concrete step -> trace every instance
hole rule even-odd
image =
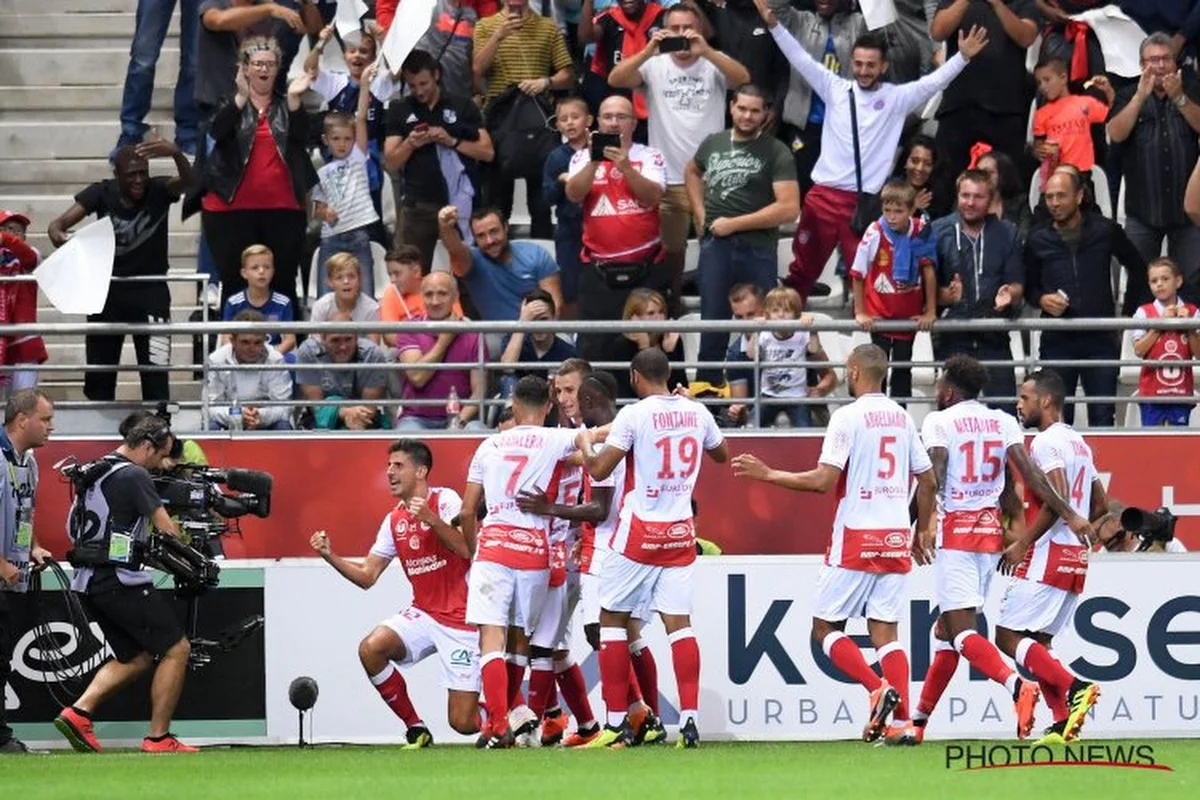
[[[123,47],[77,49],[48,51],[44,49],[20,48],[0,50],[0,85],[19,86],[119,86],[123,85],[128,62],[128,46]],[[162,48],[155,80],[156,85],[174,85],[179,63],[179,49],[175,46]]]
[[[33,111],[60,109],[70,111],[98,110],[108,112],[112,119],[117,119],[122,102],[123,80],[119,84],[108,86],[0,86],[0,109],[22,109]],[[152,109],[170,113],[173,107],[173,76],[169,81],[164,79],[161,85],[154,87],[152,95]]]
[[[64,378],[47,376],[39,382],[38,388],[46,392],[54,402],[74,401],[82,402],[87,400],[83,392],[83,373],[78,373],[76,377]],[[203,388],[199,381],[192,381],[190,373],[170,373],[170,395],[172,400],[183,402],[196,402],[200,400]],[[115,428],[115,424],[98,427],[92,420],[81,426],[72,426],[69,420],[72,414],[80,414],[78,410],[57,409],[55,416],[56,429],[61,432],[96,433],[111,433]],[[115,395],[117,401],[134,403],[142,400],[139,377],[133,373],[119,373]],[[60,375],[72,375],[72,373],[60,373]],[[117,420],[123,415],[117,414]]]
[[[133,14],[137,7],[137,0],[4,0],[2,10],[5,16],[9,14],[53,14],[76,13],[95,14],[116,13]]]
[[[31,159],[3,161],[0,170],[0,197],[11,195],[72,195],[89,184],[112,177],[113,169],[106,157],[85,159]],[[152,176],[173,176],[178,174],[172,159],[155,159],[150,162],[150,172]]]
[[[49,123],[8,121],[0,122],[0,154],[5,160],[78,158],[105,159],[117,141],[120,133],[120,124],[115,113],[111,120],[74,123],[54,122]],[[163,138],[172,139],[174,135],[174,123],[160,121],[157,126],[159,133]],[[0,175],[4,168],[0,165]]]
[[[45,340],[49,357],[48,363],[63,365],[80,365],[87,364],[82,336],[76,342],[60,337],[50,337]],[[192,342],[190,336],[172,336],[171,361],[172,365],[190,365],[192,361]],[[119,364],[137,364],[131,337],[126,337]]]
[[[129,47],[136,25],[136,14],[125,12],[95,13],[49,13],[40,12],[7,14],[0,35],[4,39],[26,40],[38,38],[48,39],[47,46],[53,48],[64,47],[63,40],[92,40],[108,38],[118,38],[124,41],[117,46]],[[172,16],[168,32],[168,39],[179,35],[179,17],[178,10]],[[30,46],[26,43],[14,45],[15,47]],[[4,6],[13,5],[11,0]]]

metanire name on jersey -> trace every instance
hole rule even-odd
[[[436,555],[431,555],[414,558],[408,558],[404,559],[404,565],[406,573],[410,576],[419,575],[437,571],[446,566],[447,562],[444,558]]]
[[[958,434],[982,434],[989,433],[1000,434],[1000,420],[993,418],[963,417],[952,420],[956,431]]]
[[[686,410],[688,411],[669,411],[653,412],[652,417],[652,424],[656,431],[684,429],[694,429],[700,426],[696,411]]]
[[[909,418],[905,410],[887,411],[867,411],[863,416],[865,428],[907,428]]]

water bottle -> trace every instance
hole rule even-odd
[[[446,404],[445,410],[447,418],[448,428],[455,429],[461,427],[459,415],[462,409],[461,403],[456,389],[453,385],[450,389]]]
[[[242,408],[238,399],[236,384],[236,374],[234,377],[234,384],[232,404],[229,410],[229,430],[234,431],[240,431],[244,429],[243,421]]]

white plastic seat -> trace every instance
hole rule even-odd
[[[695,362],[699,356],[701,334],[697,332],[685,332],[680,334],[683,343],[684,353],[685,362]],[[690,313],[679,317],[680,321],[698,321],[702,316],[698,313]],[[690,367],[686,369],[689,384],[696,380],[696,368]]]
[[[931,335],[927,332],[918,331],[914,340],[912,360],[915,363],[924,362],[927,366],[914,367],[912,371],[912,379],[914,386],[925,386],[932,387],[936,380],[936,369],[933,364],[934,360]]]

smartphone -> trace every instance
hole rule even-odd
[[[591,135],[591,160],[596,161],[608,160],[604,154],[604,149],[608,147],[620,148],[620,134],[610,134],[597,132]]]
[[[429,127],[428,123],[422,122],[415,125],[412,130],[412,133],[419,134],[425,133]]]
[[[659,44],[659,52],[664,53],[687,51],[690,47],[690,41],[686,37],[678,36],[666,37],[661,40]]]

